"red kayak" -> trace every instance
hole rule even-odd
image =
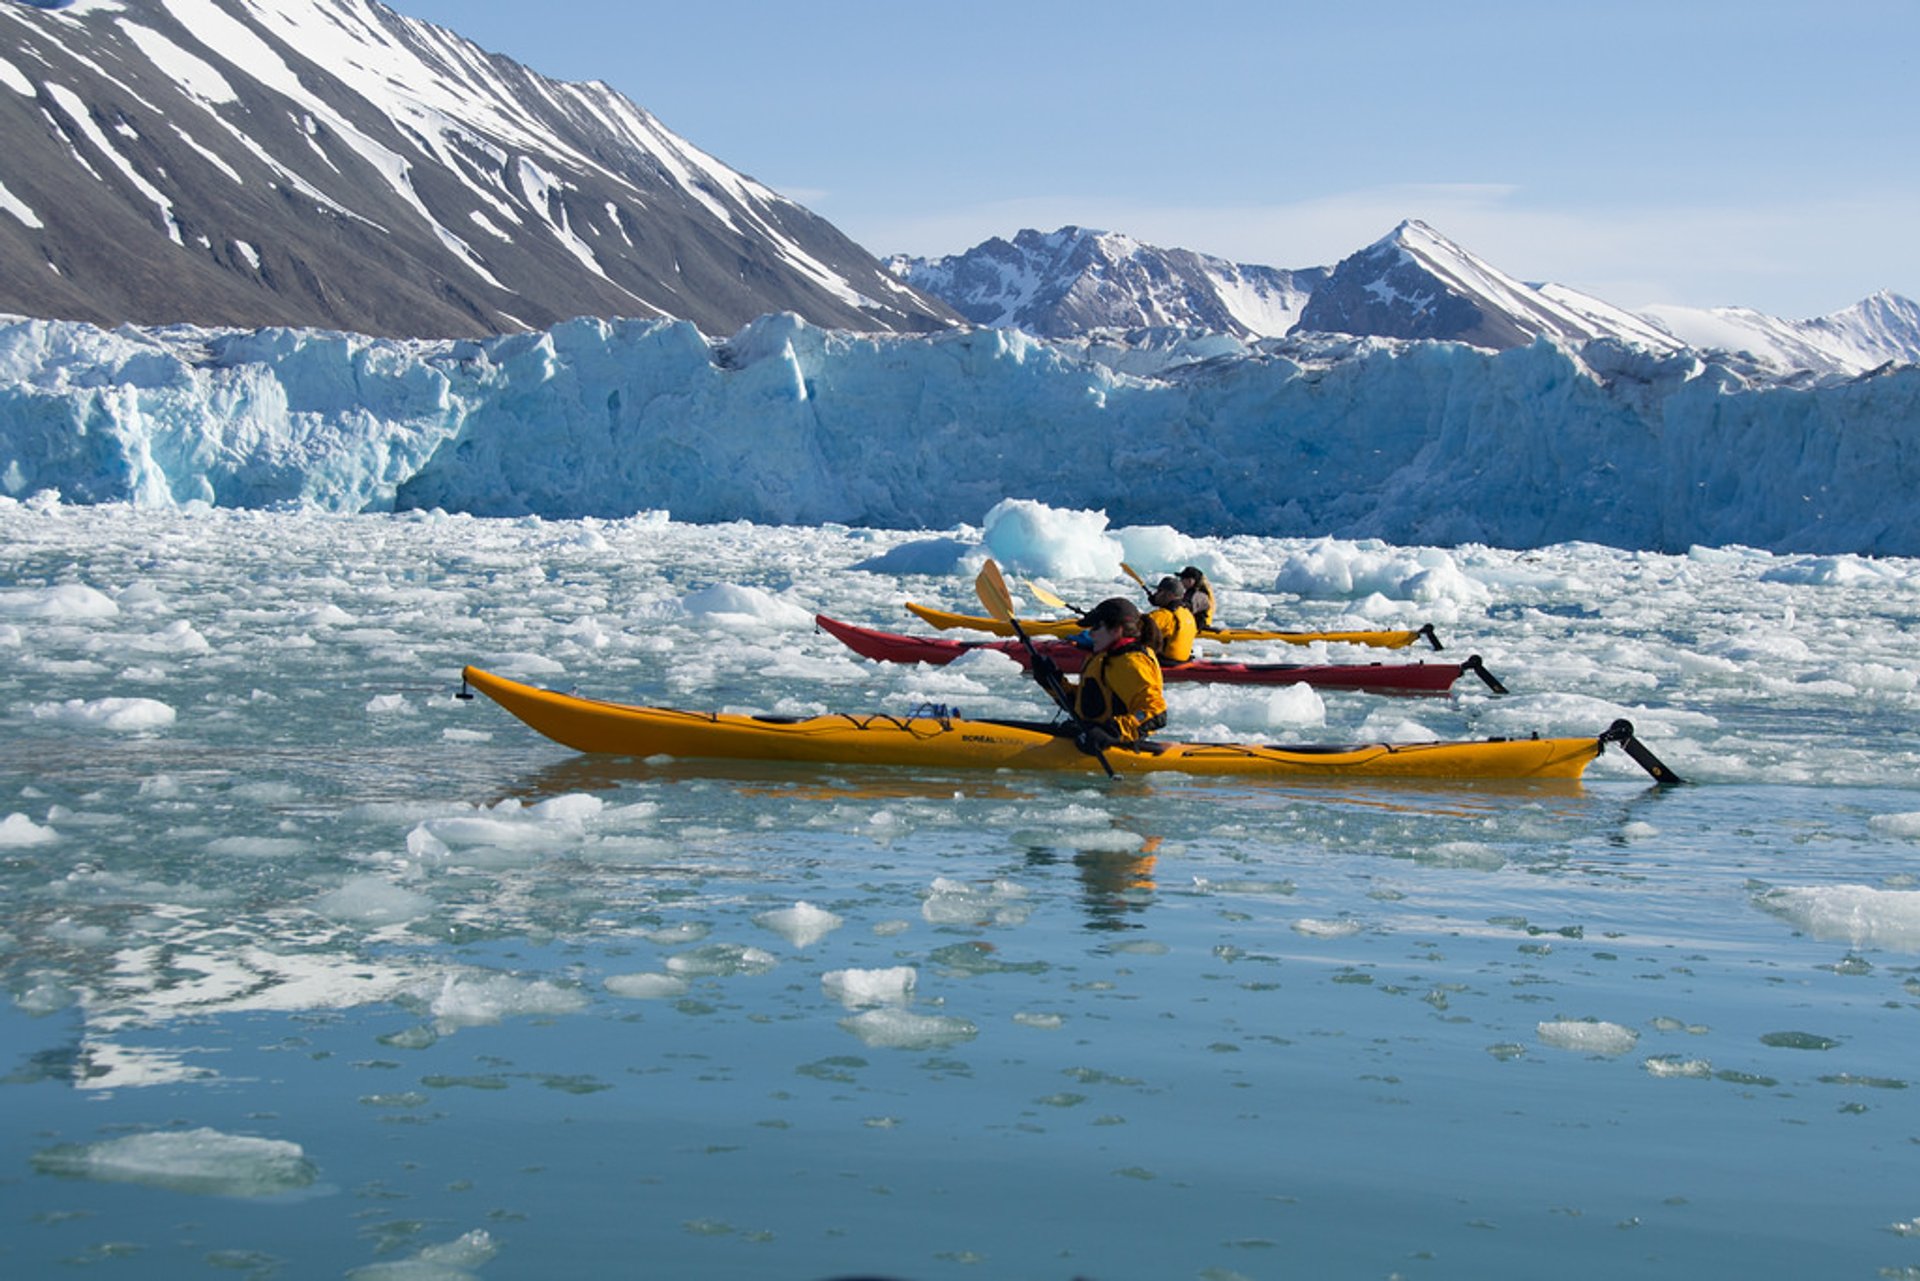
[[[1475,655],[1460,663],[1418,662],[1311,665],[1194,660],[1184,664],[1162,666],[1166,682],[1209,682],[1258,685],[1304,684],[1322,688],[1357,690],[1389,694],[1445,695],[1463,672],[1474,672],[1496,693],[1508,692]],[[905,635],[860,627],[816,614],[816,626],[864,657],[880,661],[944,666],[973,651],[986,650],[1005,654],[1026,668],[1032,663],[1026,648],[1019,640],[961,641]],[[1089,652],[1064,639],[1035,639],[1034,647],[1068,673],[1079,672]]]

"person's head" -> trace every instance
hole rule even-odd
[[[1180,579],[1170,576],[1162,578],[1149,594],[1148,599],[1154,605],[1160,607],[1170,607],[1181,603],[1184,599],[1185,589]]]
[[[1181,570],[1178,576],[1181,582],[1189,589],[1199,586],[1206,586],[1208,582],[1205,574],[1199,567],[1190,565]]]
[[[1138,608],[1129,600],[1119,597],[1111,597],[1102,601],[1083,615],[1079,621],[1080,626],[1088,630],[1095,649],[1099,651],[1123,640],[1137,638],[1141,635],[1142,617]]]

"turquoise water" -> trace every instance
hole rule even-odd
[[[787,712],[947,701],[980,716],[1032,712],[1031,686],[993,662],[940,672],[865,664],[807,626],[812,609],[888,626],[905,598],[964,605],[971,574],[901,578],[846,569],[909,536],[863,531],[0,507],[0,883],[5,896],[0,1266],[11,1276],[710,1277],[1920,1277],[1920,1118],[1911,1063],[1920,1014],[1919,566],[1716,551],[1658,558],[1587,547],[1453,553],[1459,581],[1438,596],[1271,590],[1299,543],[1204,544],[1233,568],[1235,621],[1436,618],[1452,650],[1480,652],[1515,694],[1408,700],[1175,688],[1175,727],[1326,741],[1367,734],[1586,733],[1624,714],[1693,785],[1661,791],[1613,752],[1580,785],[1384,787],[1165,779],[1136,782],[586,760],[536,738],[489,703],[451,698],[464,661],[614,698]]]

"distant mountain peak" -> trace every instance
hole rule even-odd
[[[886,264],[897,277],[938,298],[976,325],[1021,329],[1041,337],[1075,337],[1097,330],[1198,328],[1245,337],[1277,337],[1291,328],[1312,289],[1325,277],[1324,268],[1295,271],[1245,265],[1183,249],[1161,249],[1119,233],[1070,225],[1048,232],[1024,228],[1010,240],[994,237],[961,254],[934,260],[897,255]]]

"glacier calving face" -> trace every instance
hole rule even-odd
[[[1593,342],[1576,351],[1544,341],[1498,354],[1455,343],[1376,340],[1168,340],[1156,348],[1046,342],[1010,330],[873,336],[817,328],[787,315],[765,317],[718,345],[683,321],[575,321],[542,332],[475,341],[401,341],[297,330],[117,329],[23,319],[0,325],[0,491],[18,498],[51,488],[70,501],[374,510],[438,507],[487,515],[616,516],[664,509],[680,520],[940,528],[973,521],[1008,495],[1107,513],[1116,524],[1169,524],[1191,534],[1375,537],[1406,543],[1538,546],[1575,539],[1652,550],[1735,543],[1785,551],[1920,555],[1920,367],[1811,388],[1755,383],[1696,356]]]

